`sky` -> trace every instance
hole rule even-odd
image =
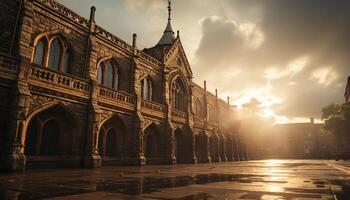
[[[235,0],[173,0],[172,25],[175,31],[179,30],[181,39],[194,74],[194,81],[201,86],[206,79],[208,88],[212,93],[217,87],[220,98],[225,99],[229,96],[232,104],[237,105],[239,109],[244,104],[249,103],[253,97],[261,103],[261,116],[272,119],[278,123],[307,122],[311,116],[319,122],[322,108],[331,103],[343,103],[347,78],[350,74],[350,1],[346,0]],[[127,42],[131,43],[133,32],[138,34],[138,45],[140,49],[152,47],[158,42],[167,23],[167,0],[57,0],[87,19],[92,5],[96,7],[96,22],[103,27]]]

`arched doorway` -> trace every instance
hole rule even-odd
[[[99,152],[102,159],[103,164],[121,164],[123,157],[127,156],[128,144],[126,131],[126,127],[122,119],[118,115],[114,115],[102,124],[100,128],[99,135]]]
[[[162,141],[161,136],[155,124],[153,124],[149,126],[144,130],[145,138],[145,146],[144,144],[145,151],[146,163],[149,164],[157,164],[161,163],[162,160],[161,160],[164,156],[165,148],[163,148],[163,144]]]
[[[186,134],[182,129],[178,128],[179,129],[176,129],[174,133],[175,135],[175,148],[176,162],[179,163],[188,163],[192,162],[192,137],[190,134]]]
[[[195,146],[196,154],[198,162],[208,162],[208,138],[206,134],[204,133],[200,133],[195,135]]]
[[[28,124],[26,134],[24,151],[27,158],[27,167],[31,168],[42,167],[56,167],[70,165],[78,165],[79,161],[75,161],[69,164],[70,159],[67,159],[67,156],[72,156],[73,150],[73,139],[77,137],[78,127],[76,120],[66,108],[60,105],[56,105],[38,113],[31,118]],[[76,152],[81,152],[79,148]],[[79,146],[80,144],[74,145]]]
[[[218,162],[220,161],[219,150],[219,143],[218,136],[216,135],[212,135],[209,140],[210,142],[210,151],[211,161],[214,162]]]

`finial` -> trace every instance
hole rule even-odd
[[[218,97],[218,89],[215,89],[215,95],[217,99]]]
[[[172,20],[171,19],[171,10],[172,12],[171,5],[171,0],[168,0],[168,21]]]
[[[204,80],[204,90],[206,90],[206,84],[207,86],[206,81],[206,80]]]
[[[135,48],[136,47],[137,35],[138,34],[134,33],[133,36],[132,46]]]
[[[95,17],[96,7],[94,6],[93,5],[90,9],[90,22],[95,22]]]
[[[227,96],[227,103],[230,104],[230,98],[231,97]]]
[[[181,31],[177,30],[177,38],[180,37],[180,32]]]

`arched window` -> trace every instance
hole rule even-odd
[[[103,66],[100,64],[98,68],[98,72],[97,77],[98,83],[102,85],[103,84],[102,80],[103,82],[103,76],[102,78],[103,74]]]
[[[62,49],[60,42],[58,38],[54,39],[50,46],[49,56],[48,67],[49,68],[58,71],[60,66],[60,60]]]
[[[106,69],[105,78],[104,85],[111,88],[113,87],[113,80],[114,72],[113,67],[111,63],[112,62],[107,62],[106,64],[105,71]]]
[[[147,78],[142,79],[141,83],[142,93],[141,91],[142,98],[147,100],[152,101],[153,99],[153,85],[151,79],[149,77],[145,77]]]
[[[202,107],[201,103],[199,99],[195,97],[193,103],[193,111],[195,115],[200,116],[202,115]]]
[[[69,73],[71,72],[70,68],[72,56],[72,52],[68,44],[65,44],[64,40],[61,39],[61,37],[53,36],[51,39],[48,35],[48,37],[44,37],[36,44],[34,52],[33,63],[40,66],[47,67],[50,69],[58,71],[65,73]],[[47,42],[46,38],[50,41],[51,42]],[[47,45],[50,44],[49,46]]]
[[[187,105],[185,88],[183,83],[180,78],[178,78],[173,82],[172,87],[172,102],[173,108],[186,112],[187,112]]]
[[[44,38],[42,38],[38,43],[35,48],[34,58],[33,63],[34,61],[34,64],[40,65],[44,65],[45,51],[47,43],[46,42]]]
[[[70,56],[70,53],[67,49],[64,56],[64,61],[63,72],[65,73],[69,73]]]
[[[114,61],[112,60],[108,60],[100,63],[98,67],[97,77],[98,83],[104,86],[109,87],[114,89],[118,89],[119,87],[119,76],[118,69]]]

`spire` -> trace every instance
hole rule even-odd
[[[168,0],[168,21],[172,20],[171,19],[171,10],[172,12],[171,5],[171,0]]]
[[[158,45],[167,45],[172,44],[175,39],[174,31],[173,30],[171,24],[171,10],[172,12],[171,4],[171,0],[168,0],[168,22],[164,32],[163,35],[158,43]]]

